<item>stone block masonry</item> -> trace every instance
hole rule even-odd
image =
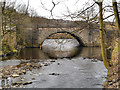
[[[40,46],[44,41],[44,40],[50,36],[50,35],[55,33],[56,34],[58,32],[68,32],[79,38],[79,41],[80,39],[82,43],[83,41],[84,46],[100,46],[100,42],[99,29],[95,29],[91,30],[87,29],[80,30],[79,28],[38,28],[37,30],[30,28],[25,28],[24,33],[23,37],[24,35],[25,39],[24,37],[25,41],[26,44],[24,45],[27,47],[40,47]],[[109,30],[111,31],[107,30],[107,35],[108,37],[106,37],[106,43],[108,40],[109,37],[109,41],[110,39],[111,41],[115,33],[115,30]],[[108,44],[107,42],[106,44]]]

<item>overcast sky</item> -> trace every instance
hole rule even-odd
[[[56,5],[53,11],[54,18],[62,19],[63,14],[67,14],[68,12],[68,8],[70,12],[75,12],[81,9],[86,5],[87,5],[86,2],[90,2],[91,5],[93,2],[93,0],[53,0],[55,3],[61,2],[57,5]],[[47,17],[48,19],[51,15],[51,13],[43,8],[43,7],[40,1],[42,1],[42,4],[43,2],[45,8],[49,10],[51,10],[53,6],[52,1],[52,0],[29,0],[30,2],[29,1],[30,7],[32,7],[35,11],[36,9],[37,14],[40,16]],[[17,4],[26,4],[26,5],[28,4],[28,0],[8,0],[11,1],[17,1]],[[104,0],[105,2],[103,3],[108,4],[113,4],[109,1],[113,1],[111,0]],[[120,0],[115,0],[118,2],[120,1]],[[107,13],[106,16],[109,14],[111,13]]]
[[[54,18],[62,18],[60,17],[64,15],[62,14],[66,14],[68,11],[67,7],[68,9],[69,7],[70,12],[74,12],[81,9],[84,3],[88,1],[88,0],[58,0],[54,0],[55,3],[61,2],[57,5],[56,5],[53,11]],[[41,4],[40,0],[30,0],[30,6],[34,8],[40,16],[50,17],[51,15],[51,13],[43,8],[42,4]],[[49,10],[51,10],[53,6],[52,1],[53,0],[41,0],[44,5],[45,8]],[[26,3],[27,5],[28,0],[17,0],[20,2]],[[89,1],[93,1],[91,0],[89,0]]]

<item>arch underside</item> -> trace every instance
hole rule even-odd
[[[75,39],[79,42],[80,46],[84,46],[84,44],[80,37],[79,37],[76,35],[70,32],[64,31],[58,31],[60,32],[56,32],[49,35],[45,38],[41,44],[42,47],[43,42],[50,37],[51,37],[56,34],[62,33],[65,34],[63,33],[67,34],[71,35],[71,36],[75,38],[73,39]]]

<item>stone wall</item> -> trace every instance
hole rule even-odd
[[[75,36],[79,37],[80,41],[81,39],[82,41],[83,42],[85,46],[100,46],[100,40],[99,31],[98,29],[90,30],[87,29],[79,30],[79,28],[40,28],[36,30],[35,29],[27,28],[23,31],[25,31],[24,35],[26,44],[24,45],[27,47],[40,47],[40,46],[45,39],[49,37],[47,36],[49,36],[54,33],[66,31],[66,32],[70,32],[70,33],[75,35]],[[108,37],[110,37],[109,40],[113,40],[112,39],[112,38],[114,35],[113,33],[116,31],[110,31],[112,30],[109,31],[107,30]],[[107,37],[106,39],[106,41],[108,44],[107,40],[108,41]]]

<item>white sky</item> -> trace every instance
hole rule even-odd
[[[57,5],[56,6],[53,11],[54,18],[62,18],[60,17],[64,15],[62,14],[66,14],[67,10],[68,12],[67,7],[68,7],[70,11],[71,12],[75,12],[77,10],[81,9],[83,4],[87,1],[89,0],[78,0],[80,1],[76,0],[54,0],[55,3],[60,2],[58,1],[62,2]],[[48,11],[42,8],[42,6],[40,0],[30,0],[30,6],[34,8],[40,16],[50,17],[51,15],[52,14]],[[45,7],[49,10],[51,10],[52,6],[53,8],[52,0],[41,0]],[[21,1],[27,4],[28,0],[19,0],[17,1]]]
[[[60,2],[58,5],[57,4],[53,11],[54,18],[61,19],[62,19],[63,14],[69,13],[68,12],[67,6],[68,7],[70,12],[74,12],[79,10],[83,8],[84,5],[85,7],[85,2],[86,2],[90,1],[88,2],[93,3],[93,0],[53,0],[55,3]],[[30,7],[32,7],[35,11],[36,9],[36,13],[37,12],[39,16],[41,16],[49,18],[51,15],[52,14],[48,11],[42,8],[42,6],[40,0],[29,0],[30,1],[29,4],[30,2]],[[52,0],[41,0],[45,7],[49,10],[51,10],[52,6],[53,8]],[[18,4],[27,4],[28,2],[28,0],[9,0],[10,1],[17,1]],[[109,1],[113,1],[111,0],[104,0],[105,2],[103,3],[110,4],[112,5],[113,4]],[[118,2],[120,2],[120,0],[115,0]],[[107,13],[106,16],[110,14],[111,13]]]

